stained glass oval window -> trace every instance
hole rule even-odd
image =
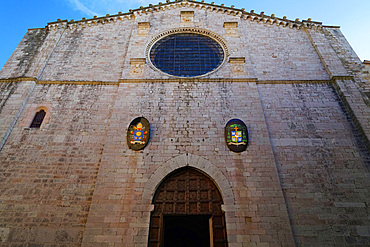
[[[156,42],[150,50],[150,59],[153,65],[158,69],[167,74],[180,77],[194,77],[206,74],[215,70],[221,65],[224,59],[224,52],[220,44],[213,39],[207,36],[191,33],[179,33],[177,34],[169,35]]]

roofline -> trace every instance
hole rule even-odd
[[[314,25],[315,26],[322,26],[322,22],[312,21],[310,17],[309,19],[300,21],[299,18],[293,20],[289,20],[285,15],[283,18],[275,17],[275,14],[267,15],[263,12],[259,14],[255,13],[253,9],[248,13],[244,8],[240,9],[236,8],[232,5],[233,6],[228,7],[223,4],[217,6],[214,2],[208,3],[204,1],[188,0],[173,0],[175,1],[166,0],[166,3],[159,2],[159,3],[155,5],[151,4],[145,7],[142,6],[136,9],[130,9],[127,13],[118,12],[118,14],[102,16],[101,17],[95,16],[89,19],[85,18],[76,21],[73,19],[69,20],[71,21],[58,19],[57,21],[47,23],[48,26],[52,26],[64,23],[65,24],[72,24],[90,21],[101,20],[108,18],[127,17],[129,20],[136,13],[140,15],[144,13],[156,11],[160,11],[164,7],[169,5],[178,3],[179,4],[189,3],[192,4],[198,4],[213,8],[223,9],[226,11],[234,12],[235,15],[254,17],[251,19],[261,18],[257,20],[260,21],[267,19],[272,19],[276,21],[280,21],[292,23],[298,25],[302,25],[306,24],[308,26]],[[325,26],[328,27],[340,27],[336,26]]]

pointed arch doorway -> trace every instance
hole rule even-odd
[[[220,193],[214,182],[208,176],[193,168],[188,167],[181,168],[171,173],[161,182],[156,191],[153,198],[154,209],[151,213],[151,217],[149,231],[148,247],[170,247],[174,246],[179,247],[227,247],[227,240],[225,219],[225,215],[221,208],[223,201]]]

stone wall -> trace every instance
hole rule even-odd
[[[202,83],[191,81],[181,83],[150,83],[110,85],[37,85],[17,125],[1,153],[2,173],[6,177],[1,181],[3,192],[1,196],[2,204],[1,221],[7,234],[6,241],[10,243],[55,244],[79,245],[82,241],[89,247],[93,242],[104,247],[109,243],[128,243],[132,246],[144,246],[147,239],[152,196],[158,183],[169,172],[177,168],[189,165],[200,169],[214,178],[220,187],[224,199],[230,246],[245,242],[255,243],[293,243],[284,202],[266,129],[259,97],[255,83]],[[235,154],[228,150],[224,144],[223,128],[226,122],[232,117],[241,117],[250,127],[251,143],[247,153]],[[147,148],[139,153],[129,150],[126,145],[126,129],[131,120],[138,116],[145,116],[152,123],[152,138]],[[48,121],[39,129],[27,129],[36,109],[41,105],[47,107]],[[178,156],[190,158],[179,160]],[[154,180],[152,173],[159,178]]]
[[[40,79],[50,81],[60,80],[73,81],[116,81],[120,78],[130,38],[132,25],[132,21],[126,20],[111,23],[94,25],[84,28],[78,27],[65,30],[62,37],[54,49],[49,58]],[[57,31],[50,31],[52,33]]]
[[[3,116],[0,120],[0,136],[3,137],[9,127],[13,117],[11,113],[14,111],[16,111],[19,106],[18,104],[13,104],[13,106],[10,106],[9,103],[10,102],[9,98],[13,96],[13,97],[17,90],[18,84],[18,83],[13,82],[15,83],[1,83],[0,86],[0,114]],[[10,117],[4,117],[8,115]],[[7,101],[8,105],[6,106]]]
[[[255,72],[255,77],[261,80],[326,80],[330,79],[314,48],[310,42],[304,30],[291,29],[288,27],[283,27],[274,25],[251,22],[248,20],[243,22],[243,32],[248,43],[249,57]],[[314,30],[313,32],[318,32]]]
[[[143,74],[130,74],[131,59],[138,58],[146,58],[146,47],[155,36],[165,31],[190,27],[213,33],[225,41],[230,57],[244,57],[246,62],[243,66],[244,73],[233,73],[231,66],[227,61],[217,72],[210,74],[208,78],[258,78],[262,80],[329,80],[330,78],[313,46],[307,36],[305,30],[251,20],[232,15],[227,15],[208,9],[200,9],[182,6],[162,11],[149,13],[127,18],[100,20],[68,24],[62,21],[54,25],[60,25],[56,28],[51,23],[48,28],[46,38],[44,29],[31,30],[24,39],[0,74],[2,78],[21,76],[25,74],[13,72],[13,68],[24,68],[16,63],[20,57],[32,64],[34,70],[26,75],[44,81],[117,81],[121,79],[172,79],[170,77],[150,68],[148,59],[143,69]],[[181,11],[194,11],[194,18],[192,22],[183,23],[181,17]],[[224,27],[225,23],[235,23],[236,27],[231,31]],[[317,29],[310,32],[322,38],[326,38]],[[147,29],[142,32],[141,23],[149,23]],[[27,44],[35,50],[31,52],[25,51]],[[42,44],[41,36],[46,41]],[[27,52],[27,57],[21,56]],[[333,61],[338,61],[335,56]]]
[[[200,169],[212,177],[220,188],[224,198],[229,246],[238,246],[243,243],[262,244],[283,242],[289,246],[293,242],[288,222],[285,206],[265,125],[259,97],[255,83],[200,83],[195,80],[181,83],[156,83],[120,84],[110,129],[104,153],[85,233],[84,243],[86,247],[93,242],[106,246],[107,241],[118,243],[124,242],[130,246],[146,246],[147,240],[152,197],[160,181],[169,173],[177,168],[189,165]],[[231,153],[224,144],[224,127],[228,120],[237,116],[245,121],[250,129],[251,143],[247,152],[240,154]],[[152,125],[152,135],[149,145],[142,152],[134,152],[128,149],[126,143],[126,130],[130,122],[138,116],[145,116]],[[111,226],[111,232],[104,231],[107,225]]]
[[[42,47],[47,44],[44,43],[47,35],[46,29],[30,29],[26,34],[9,59],[1,70],[0,73],[0,78],[30,77],[34,76],[32,72],[36,62],[35,59],[36,56]]]
[[[328,84],[298,84],[288,85],[284,84],[270,85],[264,84],[259,87],[278,167],[282,181],[282,187],[286,194],[290,210],[295,233],[302,246],[365,246],[370,244],[368,233],[363,232],[370,223],[367,217],[368,212],[369,196],[368,162],[370,157],[344,106],[333,87]]]
[[[0,155],[1,190],[0,197],[1,204],[0,217],[0,223],[3,230],[8,233],[1,241],[22,246],[28,244],[42,245],[51,243],[72,246],[78,246],[81,241],[90,206],[108,128],[112,105],[116,90],[113,86],[45,85],[38,84],[35,89],[17,125],[13,130],[6,143]],[[32,121],[35,111],[40,106],[46,106],[49,120],[39,129],[31,129],[27,128]]]
[[[1,113],[0,122],[0,134],[1,138],[0,147],[0,152],[3,147],[5,143],[13,128],[17,122],[28,99],[36,83],[32,81],[26,81],[22,82],[14,80],[8,81],[10,82],[0,83],[0,115]]]
[[[365,246],[370,244],[369,199],[369,108],[366,104],[367,84],[363,67],[338,29],[309,21],[294,21],[207,4],[182,1],[162,4],[117,15],[78,21],[57,21],[42,29],[30,29],[0,73],[0,187],[0,245],[5,246],[147,246],[152,197],[161,181],[175,169],[190,166],[203,172],[215,182],[223,198],[229,247],[318,246]],[[180,79],[168,76],[151,67],[146,55],[148,45],[156,37],[173,29],[207,33],[223,44],[228,57],[218,70],[202,78]],[[242,119],[248,127],[250,142],[246,152],[235,153],[228,150],[224,138],[224,126],[232,118]],[[126,144],[127,127],[136,117],[145,117],[151,123],[151,136],[148,146],[142,151],[131,151]],[[35,114],[40,108],[47,112],[40,129],[29,128]]]
[[[331,46],[336,53],[343,66],[352,77],[345,80],[337,80],[336,86],[340,96],[345,104],[347,109],[351,115],[357,128],[358,128],[367,147],[370,151],[370,82],[367,78],[367,75],[365,67],[359,59],[354,51],[338,28],[325,28],[324,32],[327,38],[327,42],[330,42]]]

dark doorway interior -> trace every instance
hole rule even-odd
[[[188,215],[184,216],[164,216],[164,247],[209,247],[210,245],[209,220],[210,216],[198,215]]]

